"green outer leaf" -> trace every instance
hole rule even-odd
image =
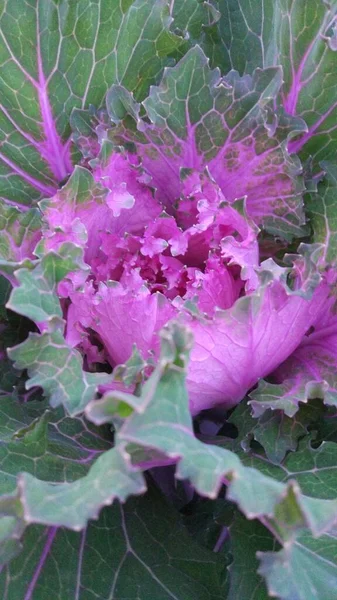
[[[100,106],[107,90],[113,84],[123,84],[139,98],[144,98],[151,84],[156,82],[164,66],[173,62],[166,57],[178,48],[184,39],[169,32],[171,21],[169,0],[98,0],[94,2],[86,0],[54,2],[50,0],[6,0],[3,4],[0,19],[0,59],[2,66],[2,76],[0,86],[2,105],[0,112],[0,195],[12,201],[28,204],[42,196],[51,196],[72,169],[69,139],[69,116],[74,107],[83,109],[91,103]]]
[[[22,404],[13,396],[0,396],[0,487],[3,494],[9,494],[16,489],[18,475],[24,471],[48,481],[57,482],[71,482],[84,476],[94,461],[105,450],[111,448],[111,433],[103,428],[99,430],[81,418],[68,418],[62,409],[54,412],[46,411],[46,403],[41,401],[32,401]],[[14,496],[0,496],[0,510],[2,514],[0,530],[0,563],[6,562],[19,552],[21,547],[19,540],[26,525],[20,500],[15,493]]]
[[[329,442],[323,443],[317,448],[311,447],[311,439],[307,437],[300,441],[298,451],[288,454],[281,464],[276,466],[268,460],[264,453],[254,447],[248,449],[244,443],[245,452],[243,452],[240,442],[241,434],[238,439],[233,441],[225,438],[217,437],[211,441],[221,447],[233,448],[244,465],[257,469],[266,476],[278,481],[286,483],[292,487],[288,500],[277,508],[278,517],[274,523],[282,536],[291,537],[299,529],[303,529],[303,515],[312,530],[315,537],[321,535],[335,526],[337,502],[336,493],[336,467],[335,462],[336,444]],[[243,439],[250,430],[249,420],[243,412],[241,419],[244,424],[242,435]],[[298,494],[300,489],[303,494]]]
[[[274,19],[276,40],[278,51],[274,64],[282,64],[285,82],[282,92],[282,101],[286,111],[290,114],[304,117],[308,127],[308,133],[290,144],[291,151],[299,152],[303,161],[312,156],[315,162],[315,170],[319,169],[318,163],[323,160],[335,159],[337,146],[337,129],[336,125],[337,107],[336,95],[337,91],[337,58],[333,29],[336,24],[337,8],[337,0],[312,0],[308,3],[304,0],[277,0]]]
[[[315,242],[324,244],[324,254],[322,258],[322,263],[331,265],[335,265],[337,260],[337,166],[333,163],[323,162],[321,165],[325,172],[325,177],[318,185],[317,191],[307,193],[305,197],[305,204],[307,212],[313,231],[313,238]]]
[[[56,286],[70,272],[80,269],[85,270],[86,266],[82,261],[83,249],[65,242],[58,248],[58,253],[50,252],[43,256],[33,270],[21,269],[14,273],[21,285],[13,289],[7,307],[32,319],[46,330],[42,335],[31,333],[24,342],[8,350],[9,357],[15,361],[15,368],[27,370],[31,379],[26,383],[27,390],[39,385],[50,399],[51,406],[55,407],[63,404],[69,414],[74,415],[82,411],[87,403],[95,397],[98,386],[111,380],[111,376],[104,374],[85,373],[82,368],[83,361],[80,353],[68,345],[59,329],[64,327],[63,314],[56,291]],[[74,187],[78,192],[78,202],[85,198],[91,189],[87,184],[86,169],[80,169],[75,171],[72,181],[66,188],[70,187],[73,195]]]
[[[229,527],[229,531],[231,540],[231,549],[233,556],[233,563],[229,566],[230,582],[230,588],[228,596],[226,600],[268,600],[269,596],[263,580],[256,571],[258,567],[258,560],[255,552],[260,551],[274,550],[276,543],[269,531],[257,521],[249,521],[243,517],[240,513],[236,512],[233,522]]]
[[[277,553],[266,552],[268,553],[259,552],[258,556],[261,562],[259,573],[265,577],[270,595],[275,596],[281,600],[332,600],[336,597],[337,581],[337,538],[336,531],[334,530],[315,540],[309,533],[304,533],[295,541]]]
[[[216,4],[221,16],[219,20],[211,27],[206,30],[201,42],[206,54],[210,57],[212,66],[219,66],[224,75],[232,69],[238,70],[241,74],[253,72],[255,68],[259,67],[263,68],[272,64],[277,64],[272,59],[272,51],[275,43],[274,36],[274,18],[275,6],[279,0],[262,0],[253,3],[249,0],[218,0]]]
[[[172,322],[162,330],[162,353],[158,366],[143,388],[140,398],[129,403],[134,411],[118,432],[117,439],[119,443],[134,444],[163,453],[172,461],[177,462],[176,475],[178,479],[188,479],[199,494],[211,498],[216,498],[224,481],[228,484],[227,498],[237,503],[242,511],[249,519],[266,516],[270,517],[274,515],[282,526],[286,524],[291,513],[296,513],[294,528],[303,527],[307,524],[317,534],[329,528],[337,519],[337,499],[323,501],[303,496],[298,485],[292,479],[286,485],[265,475],[256,469],[244,467],[238,456],[229,450],[213,445],[204,444],[194,437],[191,417],[188,405],[188,397],[185,385],[185,369],[191,340],[189,332]],[[93,404],[89,404],[86,410],[88,418],[98,422],[110,421],[112,412],[101,403],[102,419],[99,418],[99,409]],[[115,408],[115,401],[110,393],[108,400]],[[127,394],[123,397],[127,403]]]
[[[307,420],[311,425],[312,433],[299,441],[297,451],[288,453],[282,461],[277,465],[270,460],[260,448],[253,444],[250,446],[247,441],[257,423],[250,413],[249,407],[243,403],[237,406],[230,418],[230,423],[234,424],[238,430],[238,437],[233,440],[218,436],[208,441],[217,444],[222,447],[231,448],[235,451],[245,465],[258,469],[262,473],[279,481],[287,482],[296,481],[304,494],[313,498],[328,500],[327,507],[336,501],[337,493],[336,443],[332,442],[323,442],[317,447],[312,446],[316,443],[316,429],[320,427],[320,416],[326,412],[318,400],[310,406],[301,407],[298,417],[301,421]],[[324,510],[325,503],[320,507]],[[330,415],[329,420],[334,421]]]
[[[227,423],[235,426],[239,434],[232,443],[232,447],[240,453],[242,449],[249,454],[256,446],[253,441],[257,441],[264,449],[268,461],[274,464],[279,464],[283,462],[288,452],[297,450],[300,438],[306,438],[309,442],[309,433],[308,428],[316,430],[319,422],[321,422],[322,415],[326,412],[324,406],[317,400],[307,405],[302,405],[294,418],[287,417],[282,410],[266,410],[260,417],[256,418],[251,414],[249,406],[243,401],[238,405],[228,419]]]
[[[145,384],[138,402],[132,400],[133,413],[118,431],[116,447],[102,454],[96,461],[86,476],[71,483],[52,484],[37,479],[28,473],[20,475],[18,481],[18,495],[0,502],[0,510],[5,517],[16,517],[16,529],[22,530],[23,524],[38,523],[56,526],[65,526],[75,530],[84,528],[88,519],[97,517],[102,506],[109,504],[116,498],[124,501],[128,496],[140,494],[145,491],[144,479],[139,471],[144,470],[144,464],[131,464],[130,451],[135,444],[148,451],[148,460],[151,464],[151,450],[160,451],[162,455],[156,455],[152,466],[178,460],[177,475],[179,479],[189,479],[198,493],[211,498],[216,497],[225,477],[228,485],[227,498],[237,503],[242,511],[249,519],[258,518],[264,522],[273,523],[276,530],[281,532],[286,542],[292,540],[304,527],[309,527],[316,536],[330,530],[337,520],[337,501],[333,495],[333,500],[304,496],[292,475],[296,475],[299,467],[303,472],[303,463],[286,473],[287,484],[277,481],[281,469],[274,467],[271,478],[257,469],[244,466],[238,456],[228,450],[203,444],[194,437],[185,384],[185,369],[191,342],[190,332],[172,322],[162,333],[162,354],[157,368]],[[309,450],[309,457],[314,456],[315,468],[309,465],[311,481],[313,474],[320,471],[320,463],[316,462],[322,451],[328,449],[328,445],[322,445],[320,451]],[[31,431],[29,427],[24,430],[24,435],[30,435]],[[288,455],[288,461],[300,454]],[[252,457],[247,457],[244,462],[248,464]],[[128,403],[128,395],[124,393],[124,400]],[[91,416],[91,404],[86,411]],[[258,467],[259,456],[254,459]],[[5,548],[8,553],[15,550]],[[111,400],[111,392],[106,399]]]
[[[204,30],[215,24],[220,17],[220,13],[216,10],[215,3],[201,0],[176,0],[173,4],[173,10],[172,15],[174,20],[173,24],[174,28],[183,31],[187,31],[189,36],[189,41],[198,41],[202,35]]]
[[[71,482],[85,475],[96,458],[105,450],[110,449],[112,442],[110,433],[110,440],[104,427],[100,432],[82,418],[70,418],[64,415],[64,411],[60,409],[52,413],[46,409],[46,403],[41,401],[37,402],[30,401],[24,406],[11,396],[0,397],[1,420],[0,425],[0,477],[2,493],[10,493],[16,489],[16,478],[19,473],[25,471],[41,479],[55,483],[60,482]]]
[[[85,475],[96,458],[105,450],[111,447],[111,433],[103,428],[99,430],[81,418],[70,418],[64,415],[64,411],[60,409],[52,413],[46,410],[46,403],[41,401],[31,401],[21,404],[15,396],[0,396],[0,486],[2,494],[15,492],[18,476],[22,470],[48,481],[57,482],[71,482]],[[4,563],[20,551],[21,546],[19,541],[26,524],[23,519],[22,506],[15,493],[13,497],[0,496],[0,511],[3,515],[0,521],[0,563]]]
[[[178,515],[155,490],[151,490],[146,496],[129,500],[125,506],[118,504],[103,510],[97,522],[91,522],[81,535],[63,529],[30,527],[25,534],[22,554],[5,568],[0,577],[0,593],[2,600],[14,600],[27,597],[29,591],[33,600],[74,600],[87,600],[94,596],[98,600],[202,600],[221,600],[221,578],[222,564],[215,554],[200,547],[187,532]]]
[[[262,380],[259,382],[258,387],[249,394],[251,399],[249,403],[252,406],[254,417],[260,417],[267,409],[276,410],[282,410],[287,416],[292,418],[298,411],[301,403],[307,403],[308,400],[318,398],[323,400],[326,405],[337,406],[337,395],[327,382],[311,381],[307,381],[300,376],[295,378],[286,380],[281,384],[271,384]]]
[[[56,291],[57,284],[64,279],[67,274],[80,268],[84,269],[86,268],[82,260],[83,253],[81,249],[69,243],[65,243],[59,248],[58,253],[51,252],[44,256],[33,270],[27,269],[20,269],[15,272],[15,276],[19,283],[19,287],[13,288],[10,298],[6,306],[10,309],[29,318],[37,323],[45,323],[49,324],[53,320],[59,322],[62,318],[62,312],[59,300]]]
[[[22,517],[22,505],[17,495],[12,495],[8,496],[0,496],[0,567],[9,561],[21,551],[21,546],[20,539],[25,529],[25,523]]]
[[[83,371],[83,359],[79,352],[68,345],[59,331],[51,333],[45,333],[41,335],[34,333],[29,334],[28,339],[21,344],[8,350],[9,357],[15,361],[15,367],[19,369],[27,369],[30,378],[26,384],[26,388],[30,389],[36,386],[42,387],[53,408],[62,404],[71,416],[78,414],[83,411],[88,402],[95,397],[98,386],[111,381],[111,376],[104,373],[91,373]]]
[[[206,55],[210,57],[212,66],[219,66],[225,75],[230,69],[235,69],[242,73],[252,73],[256,67],[283,66],[284,82],[279,102],[289,114],[305,118],[309,131],[296,141],[290,143],[291,152],[300,152],[304,161],[311,155],[315,160],[315,170],[318,170],[318,163],[323,160],[334,160],[337,146],[337,130],[336,123],[337,107],[336,94],[337,90],[336,77],[336,26],[337,4],[335,0],[262,0],[254,3],[249,0],[218,0],[217,5],[221,14],[220,19],[199,38]]]
[[[102,506],[111,504],[115,498],[124,502],[127,497],[144,493],[146,489],[143,477],[140,473],[132,472],[124,456],[119,448],[114,448],[102,454],[96,461],[86,476],[71,483],[60,484],[56,485],[39,480],[27,473],[20,475],[18,481],[19,494],[22,502],[24,519],[27,524],[36,523],[67,527],[76,531],[83,529],[86,525],[88,519],[97,518]]]
[[[244,463],[260,470],[265,474],[284,482],[296,480],[304,494],[315,498],[335,501],[337,495],[336,491],[337,487],[336,445],[332,442],[324,442],[317,448],[312,448],[310,439],[306,438],[300,441],[297,452],[289,453],[282,462],[277,466],[273,464],[264,456],[252,451],[241,457]]]
[[[308,433],[307,427],[309,422],[305,414],[301,416],[297,415],[291,419],[284,414],[283,411],[273,411],[269,410],[264,413],[257,422],[250,435],[263,446],[267,456],[270,461],[277,464],[283,460],[288,451],[296,451],[299,439]]]

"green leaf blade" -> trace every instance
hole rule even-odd
[[[91,103],[100,108],[108,88],[113,84],[124,83],[138,97],[144,97],[151,83],[155,82],[161,71],[171,60],[166,56],[179,48],[182,38],[170,32],[169,3],[165,0],[125,2],[114,0],[91,2],[84,0],[75,3],[68,1],[56,4],[51,0],[36,0],[27,4],[24,0],[17,0],[5,4],[0,20],[0,57],[3,74],[0,89],[3,103],[0,112],[0,138],[2,145],[0,156],[0,194],[10,201],[28,205],[43,197],[50,197],[73,170],[72,162],[69,120],[73,108],[85,109]]]

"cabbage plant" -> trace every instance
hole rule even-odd
[[[337,0],[2,0],[0,16],[0,334],[0,457],[0,591],[5,600],[337,600],[337,28]]]

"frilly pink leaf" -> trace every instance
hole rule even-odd
[[[314,291],[305,289],[314,282],[309,275],[309,280],[297,281],[297,290],[291,290],[282,278],[282,272],[273,276],[267,271],[261,274],[267,278],[255,292],[237,300],[232,307],[225,311],[217,311],[213,319],[202,319],[190,316],[185,318],[185,322],[189,323],[194,335],[194,344],[192,349],[187,379],[191,411],[195,414],[204,409],[219,405],[228,409],[237,404],[254,385],[262,378],[273,372],[298,346],[326,302],[328,291],[326,286],[318,284]],[[272,261],[267,261],[266,268],[272,267]]]

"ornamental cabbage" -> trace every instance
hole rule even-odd
[[[183,177],[180,201],[168,204],[153,197],[150,175],[137,167],[132,156],[113,152],[104,167],[94,167],[92,185],[109,185],[104,196],[104,190],[86,202],[76,203],[71,178],[64,189],[50,200],[43,203],[45,225],[44,250],[57,250],[60,244],[69,241],[83,247],[85,261],[91,268],[79,282],[78,273],[67,283],[59,283],[59,295],[65,301],[66,339],[71,346],[78,347],[89,363],[96,360],[107,363],[113,368],[128,361],[135,345],[145,361],[158,359],[159,345],[158,331],[173,318],[192,329],[194,341],[187,374],[187,383],[192,414],[217,405],[228,408],[238,403],[257,381],[270,373],[293,352],[316,319],[328,294],[328,287],[320,282],[320,277],[310,255],[295,258],[293,268],[281,268],[271,259],[259,264],[258,229],[245,212],[245,202],[230,204],[209,174],[189,171]],[[290,288],[287,279],[290,275],[292,279]]]
[[[336,487],[337,333],[336,289],[337,273],[337,165],[337,0],[77,0],[10,0],[0,10],[0,406],[0,594],[4,599],[125,600],[268,600],[334,600],[337,587]]]

